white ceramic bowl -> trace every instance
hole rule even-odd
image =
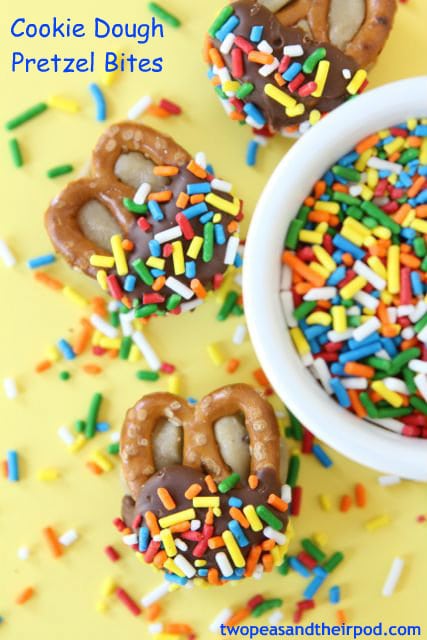
[[[276,392],[293,413],[320,439],[341,453],[360,463],[386,473],[421,481],[427,481],[427,440],[404,437],[363,421],[341,407],[325,393],[313,376],[303,366],[293,346],[281,307],[279,289],[283,244],[288,225],[316,180],[339,158],[370,133],[395,125],[411,117],[427,117],[427,76],[396,82],[371,91],[343,105],[309,131],[295,144],[278,165],[259,199],[250,227],[246,244],[243,274],[243,289],[248,326],[253,345],[262,366]]]

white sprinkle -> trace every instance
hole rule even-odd
[[[3,380],[3,384],[4,390],[6,397],[10,399],[14,399],[17,397],[18,393],[16,382],[13,378],[9,377]]]
[[[151,369],[156,371],[160,369],[161,366],[161,362],[151,345],[141,331],[135,331],[132,335],[133,340],[143,356],[147,362],[148,365]]]
[[[351,70],[347,68],[345,68],[342,70],[342,74],[344,78],[344,79],[349,80],[352,76]]]
[[[401,332],[401,335],[404,340],[409,340],[415,337],[415,332],[413,328],[408,326],[409,327],[405,327]]]
[[[414,377],[414,381],[424,400],[427,401],[427,377],[425,374],[419,373]]]
[[[245,121],[248,125],[249,126],[255,129],[262,129],[264,126],[265,125],[260,123],[250,116],[247,116],[245,120]],[[230,104],[230,112],[234,110],[233,109]]]
[[[111,300],[110,302],[109,300],[107,307],[109,312],[113,312],[118,311],[118,310],[120,307],[120,303],[116,300]]]
[[[222,105],[227,115],[229,115],[234,111],[234,107],[232,105],[228,100],[220,98],[220,102]],[[260,125],[257,126],[260,128],[262,128],[258,126]],[[247,123],[247,118],[246,121]]]
[[[217,190],[226,193],[231,193],[232,189],[232,184],[229,182],[216,178],[214,178],[211,182],[211,187],[213,190]]]
[[[378,306],[380,301],[374,297],[367,293],[363,291],[359,291],[353,296],[354,300],[362,305],[362,306],[375,311]]]
[[[169,582],[164,582],[156,588],[150,592],[141,599],[141,603],[144,608],[148,607],[156,602],[166,595],[169,591]]]
[[[292,489],[290,485],[286,484],[285,484],[281,486],[281,499],[285,502],[289,504],[292,500]]]
[[[290,268],[286,265],[282,266],[281,274],[280,291],[286,290],[290,290],[292,282],[292,272]]]
[[[169,228],[155,234],[154,239],[161,244],[174,240],[182,236],[182,230],[178,225],[173,227]]]
[[[234,263],[238,248],[239,244],[239,238],[236,236],[230,236],[227,243],[225,255],[224,259],[224,263],[230,265]]]
[[[382,475],[384,476],[379,476],[377,480],[380,485],[385,487],[400,484],[401,480],[400,476],[394,475]]]
[[[195,154],[195,161],[198,165],[204,169],[206,169],[207,164],[207,160],[205,152],[201,151],[200,151]]]
[[[118,336],[118,329],[114,327],[107,322],[100,316],[97,314],[91,314],[89,320],[93,327],[109,338],[113,339]]]
[[[19,559],[24,561],[28,559],[30,555],[30,551],[29,547],[23,546],[24,547],[20,547],[17,552],[17,556]]]
[[[152,536],[152,540],[155,542],[161,542],[161,538],[160,534],[156,534]]]
[[[405,425],[397,420],[390,418],[373,418],[367,417],[366,420],[374,424],[382,427],[392,432],[401,434],[403,429]]]
[[[264,147],[266,147],[268,143],[268,139],[266,136],[260,135],[254,135],[253,137],[253,141],[260,145]]]
[[[359,275],[366,279],[375,289],[382,291],[386,285],[386,281],[382,278],[376,273],[368,266],[364,263],[357,259],[353,265],[352,269]]]
[[[304,366],[306,367],[310,367],[314,363],[314,359],[311,353],[308,353],[301,357],[301,360]]]
[[[230,617],[231,617],[233,613],[232,609],[228,608],[223,608],[217,615],[209,626],[209,630],[213,633],[219,633],[221,629],[221,625],[225,624]]]
[[[266,537],[273,540],[278,544],[281,545],[285,544],[286,540],[287,540],[286,536],[282,533],[273,529],[272,527],[268,526],[264,528],[263,532],[265,536]]]
[[[242,287],[242,274],[238,272],[234,278],[234,283],[241,287]],[[238,252],[241,256],[240,250]]]
[[[264,53],[270,54],[273,52],[273,48],[271,46],[266,40],[263,40],[258,43],[257,48],[260,51]]]
[[[346,389],[350,389],[363,390],[368,388],[368,382],[366,378],[358,377],[351,377],[347,378],[340,379],[343,385]]]
[[[353,307],[348,308],[346,312],[346,315],[349,316],[357,316],[361,315],[361,311],[360,308],[356,306],[351,306]]]
[[[329,383],[331,378],[328,366],[323,358],[319,357],[314,360],[312,367],[317,377],[327,393],[330,395],[333,394]]]
[[[412,323],[415,323],[423,317],[423,316],[427,311],[427,304],[424,300],[420,300],[416,305],[413,311],[409,316],[410,319]]]
[[[188,549],[188,545],[182,539],[178,538],[175,539],[175,544],[177,548],[178,549],[183,552],[186,552]]]
[[[294,310],[294,305],[293,294],[289,291],[282,291],[280,294],[281,303],[286,322],[289,328],[297,327],[297,321],[293,314]]]
[[[418,334],[418,336],[417,336],[420,341],[424,343],[427,343],[427,324]]]
[[[75,542],[78,538],[79,537],[77,531],[73,529],[70,529],[60,536],[59,539],[60,544],[64,546],[69,546]]]
[[[158,622],[159,623],[153,623],[148,625],[148,632],[151,634],[158,634],[162,633],[164,626],[162,623]]]
[[[187,311],[190,311],[201,305],[203,303],[203,299],[195,299],[188,302],[182,303],[180,306],[183,313]]]
[[[337,287],[326,287],[314,288],[308,291],[304,296],[304,300],[311,301],[326,299],[331,299],[336,296],[337,291]]]
[[[262,564],[257,564],[255,570],[252,575],[253,578],[257,580],[261,579],[263,576],[264,572],[264,568]]]
[[[136,533],[131,533],[133,534],[130,534],[123,536],[122,540],[125,545],[130,546],[134,545],[138,543],[138,537]]]
[[[395,557],[392,563],[388,574],[382,589],[382,595],[385,597],[390,597],[394,593],[404,567],[404,560],[399,557]]]
[[[352,338],[354,330],[355,329],[349,329],[347,330],[342,332],[338,332],[334,330],[329,331],[327,334],[328,340],[332,342],[337,342],[346,341]]]
[[[124,337],[132,336],[133,329],[132,324],[135,317],[135,313],[133,309],[127,313],[123,313],[119,314],[119,317],[122,333]]]
[[[57,431],[58,435],[61,439],[67,446],[71,446],[75,442],[75,438],[74,436],[70,431],[67,426],[64,425],[59,427]]]
[[[151,96],[146,95],[141,98],[129,109],[128,114],[128,119],[132,120],[136,119],[142,115],[148,108],[152,104],[152,100]]]
[[[217,74],[220,80],[222,85],[223,85],[231,80],[231,76],[226,66],[219,68]]]
[[[405,316],[409,316],[415,309],[414,305],[399,305],[397,308],[397,316],[400,317]]]
[[[373,155],[367,162],[367,166],[380,171],[389,171],[393,173],[400,174],[403,168],[402,165],[384,160]]]
[[[177,554],[174,559],[175,564],[177,565],[180,570],[184,573],[186,577],[190,579],[194,577],[196,573],[196,570],[186,558],[182,554]]]
[[[269,64],[264,65],[259,68],[258,73],[263,77],[267,77],[273,73],[279,66],[280,62],[277,58],[274,58],[273,62]]]
[[[376,356],[387,360],[391,360],[391,357],[385,349],[380,349],[379,351],[375,353]]]
[[[246,336],[247,330],[246,325],[242,324],[239,324],[236,328],[233,335],[232,342],[237,345],[238,345],[242,344]]]
[[[16,263],[16,259],[11,250],[4,240],[0,239],[0,256],[4,263],[6,267],[13,267]]]
[[[110,440],[112,443],[116,443],[120,441],[120,432],[118,431],[114,431],[110,433]]]
[[[235,35],[233,33],[229,33],[224,39],[221,44],[220,48],[220,52],[225,55],[229,53],[230,52],[233,45],[235,39]]]
[[[190,526],[191,530],[193,531],[198,530],[201,526],[201,521],[196,519],[195,519],[191,521]]]
[[[147,182],[142,182],[140,186],[138,188],[133,198],[133,200],[136,204],[140,205],[144,204],[151,190],[151,185]]]
[[[350,184],[349,191],[350,195],[354,197],[358,197],[362,192],[362,186],[359,184],[352,184],[351,186]]]
[[[393,377],[387,377],[383,379],[383,382],[388,389],[395,392],[406,395],[409,395],[409,391],[407,386],[404,381],[399,378]]]
[[[355,329],[353,335],[353,339],[359,342],[365,339],[381,327],[381,321],[376,317],[371,317],[361,325]]]
[[[299,57],[303,55],[304,54],[304,50],[302,46],[300,45],[288,45],[283,47],[283,54],[284,56],[295,57]]]
[[[215,560],[221,572],[224,577],[230,577],[233,573],[233,569],[228,559],[227,555],[223,552],[219,552],[215,554]]]
[[[276,626],[283,618],[283,613],[281,610],[277,609],[270,615],[269,620],[269,624]]]
[[[170,276],[166,279],[165,286],[167,287],[182,297],[187,300],[191,299],[194,295],[194,293],[191,289],[175,278]]]
[[[308,131],[312,126],[309,120],[307,120],[305,121],[300,123],[298,128],[298,132],[302,135]]]

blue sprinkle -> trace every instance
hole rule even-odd
[[[391,358],[395,357],[398,353],[394,342],[395,341],[390,338],[381,338],[381,342],[385,350]]]
[[[240,498],[234,497],[230,497],[228,501],[228,505],[231,507],[235,507],[240,508],[243,506],[243,502]]]
[[[319,589],[322,585],[325,580],[325,578],[316,576],[308,585],[305,589],[303,593],[304,598],[310,599],[314,597]]]
[[[191,219],[200,215],[207,212],[208,208],[205,202],[202,202],[182,210],[182,213],[188,218],[186,219]]]
[[[164,216],[164,215],[160,206],[158,202],[154,200],[149,200],[148,203],[148,209],[152,216],[155,221],[159,221],[163,220]]]
[[[185,262],[185,275],[188,279],[192,279],[196,277],[196,265],[195,261],[189,261]]]
[[[411,286],[414,294],[417,296],[423,295],[423,286],[421,280],[420,275],[418,272],[412,271],[411,274]]]
[[[303,577],[308,578],[311,576],[311,572],[295,557],[291,556],[289,558],[289,566]]]
[[[65,359],[70,360],[75,359],[76,355],[72,347],[69,342],[64,339],[60,339],[57,343],[58,347]]]
[[[354,339],[350,339],[347,343],[350,349],[357,349],[357,348],[365,346],[371,343],[382,339],[378,332],[375,331],[362,340],[358,341]]]
[[[289,67],[282,75],[283,79],[287,81],[287,82],[291,82],[300,72],[302,68],[301,64],[297,62],[293,62]]]
[[[226,240],[224,229],[222,224],[215,224],[214,227],[215,241],[217,245],[221,245],[225,244]]]
[[[170,582],[178,584],[182,586],[185,586],[188,581],[188,579],[184,577],[177,576],[177,575],[165,572],[165,579]]]
[[[27,266],[31,269],[36,269],[36,268],[51,264],[56,261],[56,258],[54,254],[46,254],[33,258],[29,259],[27,262]]]
[[[344,364],[350,361],[357,361],[374,354],[382,348],[382,344],[378,341],[357,349],[351,350],[345,353],[339,354],[339,361]]]
[[[251,30],[250,35],[250,41],[255,42],[253,43],[258,43],[261,41],[263,33],[264,27],[261,25],[254,25]]]
[[[203,224],[205,224],[213,219],[214,213],[210,211],[200,217],[200,222]]]
[[[326,334],[329,330],[329,328],[322,325],[312,325],[307,328],[304,332],[305,335],[308,340],[312,340],[316,338],[321,335]]]
[[[106,103],[104,95],[102,91],[98,85],[92,82],[89,86],[89,90],[95,102],[96,112],[96,121],[106,121]]]
[[[136,285],[136,277],[132,274],[128,274],[125,279],[124,284],[124,290],[127,292],[132,292],[134,289]]]
[[[222,26],[215,34],[215,37],[222,42],[228,34],[232,32],[240,23],[240,19],[236,15],[232,15]]]
[[[156,269],[152,268],[150,271],[154,278],[160,277],[164,275],[165,275],[166,272],[164,270]]]
[[[108,422],[98,422],[96,425],[96,431],[99,432],[106,432],[110,430],[111,426]]]
[[[343,377],[345,376],[348,377],[344,369],[344,365],[341,364],[337,362],[333,362],[330,367],[330,370],[333,375]]]
[[[198,575],[201,577],[206,577],[208,574],[208,569],[204,568],[200,568],[198,571]]]
[[[320,577],[325,578],[329,575],[322,566],[316,566],[315,568],[314,566],[313,572],[316,576]]]
[[[345,238],[339,234],[334,236],[333,241],[334,246],[340,249],[346,253],[350,253],[354,258],[358,259],[362,259],[365,255],[365,251],[364,251]]]
[[[420,124],[416,126],[414,134],[416,136],[426,137],[427,135],[427,125],[424,125]]]
[[[207,173],[213,176],[215,176],[215,172],[213,167],[212,164],[208,163],[206,166],[206,169]]]
[[[148,242],[151,255],[155,257],[160,257],[161,255],[161,246],[160,244],[157,240],[153,239]]]
[[[342,261],[343,252],[339,250],[336,250],[332,255],[333,260],[337,263],[341,265]]]
[[[197,399],[193,397],[187,397],[187,402],[192,405],[198,404],[197,403]]]
[[[325,468],[329,468],[333,465],[333,461],[332,460],[319,444],[315,443],[312,447],[312,452],[313,454],[316,458]]]
[[[327,281],[327,285],[330,286],[334,286],[336,285],[345,277],[346,273],[346,267],[343,265],[336,269],[328,279]]]
[[[340,602],[341,596],[340,591],[340,587],[336,585],[333,585],[329,590],[329,600],[330,604],[337,604]]]
[[[150,534],[148,527],[144,526],[143,526],[139,529],[138,538],[138,548],[140,552],[145,552],[147,549],[149,544]]]
[[[255,104],[251,103],[246,103],[243,108],[244,112],[254,120],[258,125],[263,126],[266,124],[266,120],[262,113]]]
[[[351,402],[348,394],[346,389],[338,378],[332,378],[328,381],[330,386],[337,399],[338,403],[345,408],[349,408],[351,406]]]
[[[311,352],[315,355],[321,352],[321,350],[320,346],[316,340],[310,340],[309,343]]]
[[[9,450],[7,453],[7,459],[8,477],[9,481],[14,482],[19,481],[19,466],[18,455],[17,451],[13,450]]]
[[[356,151],[352,151],[341,158],[338,164],[342,166],[347,167],[353,164],[354,164],[354,162],[358,160],[359,156],[359,155]],[[329,199],[328,195],[327,198]]]
[[[249,541],[239,523],[235,520],[229,520],[228,527],[236,539],[237,542],[240,547],[244,547],[249,545]]]
[[[241,255],[237,251],[234,261],[234,267],[239,268],[241,267],[243,263],[243,259]]]
[[[256,140],[250,140],[247,146],[246,158],[246,162],[247,166],[255,166],[256,162],[259,145]]]
[[[192,183],[187,185],[187,194],[191,196],[191,195],[204,194],[211,192],[211,186],[209,182],[204,182],[200,183]]]

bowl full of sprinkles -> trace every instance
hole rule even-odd
[[[338,109],[333,128],[324,121],[303,140],[299,141],[278,166],[260,200],[248,238],[244,274],[244,290],[248,324],[257,354],[269,379],[286,404],[319,437],[349,457],[374,468],[419,480],[427,480],[427,109],[423,96],[427,89],[427,78],[417,78],[390,84]]]

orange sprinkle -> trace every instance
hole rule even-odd
[[[229,118],[232,120],[238,121],[242,121],[246,119],[245,118],[244,114],[240,113],[237,111],[231,111],[229,114]]]
[[[409,204],[405,203],[400,206],[400,208],[390,217],[399,224],[403,222],[411,208]]]
[[[85,317],[81,321],[82,328],[78,334],[73,342],[73,349],[76,355],[80,355],[85,350],[88,345],[92,335],[93,331],[93,327]]]
[[[257,564],[262,552],[262,549],[260,545],[256,545],[251,548],[247,558],[245,573],[245,577],[250,577],[252,576]]]
[[[259,368],[252,372],[253,376],[258,383],[262,386],[269,386],[269,382],[264,372],[261,368]]]
[[[148,200],[153,200],[157,202],[169,202],[171,199],[173,195],[172,191],[168,190],[164,190],[166,191],[154,192],[150,193],[148,197]]]
[[[199,279],[195,278],[191,280],[190,285],[191,289],[195,293],[197,298],[202,299],[206,298],[207,294],[207,292],[205,288]]]
[[[199,178],[204,179],[207,175],[207,173],[203,167],[202,167],[193,160],[191,160],[187,166],[187,170],[194,175]]]
[[[195,194],[190,197],[190,204],[197,204],[203,202],[205,199],[205,195],[203,194]]]
[[[239,508],[235,507],[230,507],[229,512],[230,516],[240,524],[243,528],[248,529],[250,525],[247,519]]]
[[[401,253],[400,256],[400,263],[412,269],[417,269],[420,267],[421,261],[419,258],[414,255],[410,255],[405,253]]]
[[[417,136],[408,136],[406,139],[406,146],[412,148],[418,148],[421,146],[422,142],[421,143],[421,138]]]
[[[427,217],[427,205],[420,205],[415,208],[416,216],[419,218],[423,218],[423,219]]]
[[[3,477],[7,478],[8,476],[8,464],[7,460],[3,460],[1,464],[2,472]]]
[[[278,86],[281,87],[285,85],[286,83],[281,74],[277,73],[274,74],[274,79]]]
[[[183,533],[189,530],[190,530],[191,526],[189,521],[185,521],[171,526],[170,529],[172,533]]]
[[[274,56],[271,54],[265,53],[261,51],[255,50],[251,50],[248,55],[248,61],[256,63],[262,65],[271,65],[274,61]]]
[[[204,39],[202,51],[203,59],[205,63],[209,63],[210,59],[209,58],[209,50],[212,48],[213,44],[212,40],[208,34],[207,33]]]
[[[208,583],[212,585],[220,585],[221,583],[220,579],[219,578],[219,573],[217,569],[215,568],[210,568],[208,571]]]
[[[162,118],[167,118],[171,115],[168,111],[161,107],[157,105],[150,105],[147,110],[147,112],[151,115],[155,117]]]
[[[60,281],[45,273],[41,271],[34,272],[34,277],[37,281],[46,286],[54,290],[60,290],[64,288],[64,284]]]
[[[208,545],[210,549],[216,549],[225,546],[222,536],[214,536],[208,539]]]
[[[243,607],[237,611],[227,620],[226,625],[227,627],[231,627],[237,625],[249,616],[251,612],[249,608]]]
[[[238,230],[239,226],[238,222],[237,222],[233,220],[227,225],[227,229],[230,234],[232,234],[236,232]]]
[[[123,239],[121,245],[122,243],[122,246],[123,250],[128,252],[133,250],[134,248],[134,243],[131,241],[127,239]]]
[[[261,545],[263,551],[271,551],[276,545],[275,541],[270,539],[266,539],[268,540],[264,540]]]
[[[248,484],[251,489],[254,490],[258,487],[259,482],[259,478],[255,474],[251,474],[248,478]]]
[[[44,527],[42,532],[50,548],[52,555],[57,558],[63,554],[63,549],[61,545],[55,532],[52,527]]]
[[[264,553],[262,557],[262,563],[266,572],[271,572],[273,569],[274,565],[273,556],[269,553]]]
[[[108,352],[108,357],[110,357],[112,359],[117,358],[119,353],[120,352],[116,349],[110,349]]]
[[[212,525],[214,521],[214,516],[212,508],[209,508],[207,511],[205,518],[205,523],[208,525]]]
[[[85,364],[82,368],[85,373],[92,375],[97,375],[101,373],[102,373],[103,369],[99,365],[91,363],[87,363],[89,364]]]
[[[154,567],[155,565],[157,569],[161,569],[164,565],[167,559],[167,555],[165,551],[161,550],[154,556],[153,561]]]
[[[198,495],[202,490],[202,488],[200,484],[196,483],[194,483],[187,489],[184,495],[186,499],[191,500]]]
[[[41,361],[36,365],[35,370],[38,373],[40,373],[52,367],[52,363],[51,361],[46,359],[46,360]]]
[[[152,537],[160,534],[160,529],[159,527],[157,518],[153,512],[149,511],[148,510],[145,514],[145,522],[149,530]]]
[[[355,498],[357,506],[362,508],[366,506],[367,500],[367,494],[365,486],[361,483],[357,483],[355,486]]]
[[[335,191],[341,192],[342,193],[348,193],[348,187],[345,185],[338,183],[334,183],[332,186],[332,190]]]
[[[132,307],[132,303],[129,297],[127,296],[123,296],[121,299],[122,304],[126,306],[129,309],[133,308]],[[143,318],[142,318],[139,320],[147,320]]]
[[[193,633],[193,629],[190,625],[181,623],[167,623],[164,629],[165,633],[180,635],[189,635]]]
[[[168,510],[172,510],[176,508],[176,504],[174,500],[167,489],[162,487],[157,489],[157,494],[164,507]]]
[[[423,176],[419,176],[408,190],[407,194],[409,198],[413,198],[416,197],[421,190],[425,182],[425,177]]]
[[[318,300],[317,303],[317,307],[321,309],[328,310],[333,306],[329,300]]]
[[[313,207],[315,203],[315,199],[311,196],[309,196],[304,200],[304,204],[309,207]]]
[[[352,408],[354,412],[358,417],[362,418],[366,416],[367,414],[365,407],[362,404],[359,399],[359,395],[355,389],[349,389],[348,392]]]
[[[385,325],[381,327],[380,332],[384,337],[387,337],[392,338],[397,336],[400,332],[400,326],[391,325],[391,324],[389,325]]]
[[[86,467],[95,475],[100,475],[104,472],[103,471],[95,462],[91,461],[87,461],[86,463]]]
[[[401,152],[397,151],[393,153],[387,158],[388,161],[393,163],[397,162],[400,157],[400,153]]]
[[[344,371],[349,375],[359,377],[372,378],[375,374],[375,369],[367,365],[360,364],[356,362],[347,362],[344,366]]]
[[[365,138],[356,145],[355,149],[358,154],[362,154],[365,151],[376,145],[380,139],[379,135],[377,134],[373,134]]]
[[[175,166],[169,165],[155,165],[153,169],[153,174],[157,176],[161,176],[165,177],[174,176],[178,174],[179,170],[179,168]]]
[[[16,604],[21,605],[25,603],[29,600],[31,599],[35,592],[33,587],[28,587],[22,591],[17,597],[15,601]]]
[[[344,253],[342,256],[342,260],[346,266],[350,267],[353,265],[354,261],[353,257],[348,253]]]
[[[156,602],[147,607],[145,610],[146,617],[148,621],[153,621],[159,617],[161,613],[161,609],[160,605]]]
[[[304,295],[314,287],[309,283],[307,282],[298,282],[294,287],[296,292],[300,295]]]
[[[233,373],[236,371],[240,364],[240,360],[233,358],[231,358],[227,363],[226,367],[226,371],[229,373]]]
[[[267,501],[269,505],[273,506],[275,509],[281,512],[286,512],[288,509],[288,504],[278,496],[274,493],[270,494]]]
[[[164,287],[166,279],[165,276],[160,276],[156,278],[152,286],[152,288],[154,291],[158,291],[162,289]]]
[[[340,502],[340,511],[342,512],[346,512],[351,508],[352,504],[352,500],[351,496],[347,495],[343,495]]]
[[[347,623],[347,616],[343,609],[338,609],[336,612],[337,621],[339,625],[342,625]]]
[[[317,181],[314,187],[314,196],[317,200],[318,199],[325,193],[326,189],[326,182],[322,180],[318,180],[320,181]]]
[[[214,494],[218,492],[217,486],[211,475],[206,475],[204,479],[209,491]]]
[[[299,258],[289,251],[284,251],[282,258],[282,262],[298,273],[304,278],[311,283],[317,287],[322,287],[325,282],[325,278],[321,276],[316,272],[309,267],[301,260]]]
[[[182,209],[186,208],[189,201],[189,195],[184,192],[180,192],[180,193],[177,198],[175,203],[178,208],[182,208]]]
[[[221,54],[220,53],[215,47],[211,47],[208,52],[209,57],[213,65],[214,66],[215,66],[219,69],[224,67],[225,65],[224,61]]]

